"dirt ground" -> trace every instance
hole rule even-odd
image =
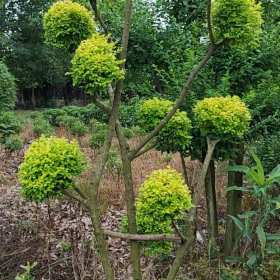
[[[56,200],[40,205],[24,201],[20,195],[20,188],[17,181],[16,174],[24,154],[24,149],[20,151],[11,153],[1,149],[0,155],[0,280],[12,280],[22,270],[21,265],[38,262],[34,269],[35,279],[61,280],[82,279],[102,279],[102,269],[97,254],[94,249],[94,243],[92,239],[91,222],[86,212],[75,202],[65,199]],[[119,228],[120,221],[125,213],[123,197],[123,182],[120,174],[107,170],[102,183],[100,201],[104,214],[102,222],[105,229],[115,230]],[[132,166],[136,190],[148,174],[152,171],[169,165],[181,171],[181,163],[178,155],[171,158],[153,150],[136,160]],[[129,279],[130,268],[128,262],[129,254],[128,245],[125,241],[108,238],[112,261],[116,272],[117,279],[122,280]],[[166,259],[142,257],[142,263],[144,279],[159,279],[165,275],[173,257]],[[199,259],[206,252],[205,233],[205,214],[202,200],[199,210],[199,222],[200,242],[197,248],[193,248]],[[182,279],[196,279],[199,272],[205,264],[203,260],[196,266],[190,267],[188,259],[182,273],[189,278],[179,278]],[[192,186],[196,185],[197,174],[199,170],[199,164],[195,162],[187,162],[189,177]],[[223,201],[223,187],[225,183],[224,169],[218,167],[217,181],[219,201]],[[84,149],[90,158],[94,158],[94,153],[88,149]],[[219,215],[223,216],[224,208],[221,204]],[[213,273],[213,276],[209,275],[208,279],[219,279]]]

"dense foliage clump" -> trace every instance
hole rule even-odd
[[[255,47],[260,39],[262,20],[261,4],[254,0],[213,0],[212,16],[214,31],[215,41],[220,41],[221,40],[238,47]]]
[[[71,62],[72,64],[70,72],[73,80],[73,84],[82,88],[88,93],[94,93],[98,91],[106,89],[113,81],[120,80],[124,78],[124,71],[120,67],[122,61],[117,59],[116,54],[116,49],[114,43],[108,42],[108,38],[102,35],[96,34],[89,39],[83,41],[80,45],[76,51],[74,56]]]
[[[213,138],[226,138],[239,137],[243,136],[248,129],[250,123],[251,117],[249,110],[239,97],[235,96],[229,96],[225,97],[216,97],[206,98],[198,102],[194,109],[195,116],[197,124],[203,134]]]
[[[93,15],[88,9],[81,5],[77,3],[67,0],[63,1],[58,1],[52,5],[44,16],[44,20],[43,22],[45,34],[45,38],[47,43],[57,48],[62,48],[72,52],[76,49],[81,41],[86,39],[90,37],[96,30],[95,24],[93,19]]]
[[[166,169],[154,171],[142,185],[139,190],[139,193],[136,201],[137,221],[138,229],[140,233],[172,233],[173,231],[172,223],[182,219],[184,212],[189,210],[192,207],[191,196],[188,186],[186,186],[182,177],[177,171],[167,167]],[[166,242],[159,244],[153,241],[150,248],[152,253],[163,253],[170,250],[170,243]]]
[[[22,193],[25,198],[34,201],[41,202],[49,198],[61,196],[64,189],[68,189],[74,186],[73,179],[84,170],[86,163],[85,157],[80,150],[78,144],[74,141],[69,143],[66,139],[54,137],[48,138],[43,136],[31,144],[25,155],[24,161],[21,165],[18,175]]]
[[[14,76],[10,73],[7,67],[4,63],[0,61],[0,102],[1,106],[0,107],[0,111],[5,111],[14,109],[16,100],[16,87],[15,80]]]
[[[191,122],[186,113],[186,112],[177,111],[164,128],[159,133],[156,138],[156,147],[159,151],[166,152],[185,152],[189,145],[191,140],[190,131],[192,127]],[[164,99],[155,98],[144,101],[140,106],[139,115],[139,121],[140,125],[144,130],[148,132],[154,129],[159,123],[167,114],[171,109],[173,105],[173,102]]]

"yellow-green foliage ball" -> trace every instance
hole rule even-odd
[[[188,117],[186,112],[182,112],[178,110],[163,129],[159,133],[156,138],[156,149],[163,152],[187,152],[191,139],[190,133],[192,126],[191,121]],[[140,126],[146,130],[147,132],[152,131],[167,114],[171,110],[173,106],[173,102],[164,99],[154,98],[145,101],[140,105],[139,114],[139,120]]]
[[[71,67],[70,74],[73,80],[73,84],[82,88],[89,94],[102,90],[107,89],[110,84],[114,81],[124,79],[124,71],[120,67],[122,61],[117,59],[116,55],[116,51],[115,44],[107,41],[109,40],[105,36],[98,34],[94,34],[92,37],[86,40],[82,41],[80,45],[76,51],[74,56],[71,62]]]
[[[88,9],[81,5],[77,3],[73,2],[69,0],[55,2],[44,15],[43,24],[46,42],[54,47],[58,48],[62,48],[72,52],[78,47],[81,41],[86,39],[90,37],[96,30],[95,23],[93,19],[93,15]]]
[[[152,173],[141,186],[136,201],[136,209],[137,225],[139,233],[157,233],[161,234],[164,233],[168,234],[173,233],[173,229],[172,222],[180,221],[183,217],[183,214],[192,207],[191,194],[180,173],[175,170],[168,167],[168,168],[161,170],[157,170]],[[172,245],[168,242],[151,242],[149,248],[150,254],[155,254],[168,252]]]
[[[201,130],[203,134],[211,138],[226,138],[239,137],[243,136],[248,129],[250,124],[251,116],[249,111],[244,102],[242,102],[240,98],[236,96],[228,96],[226,97],[216,97],[206,98],[198,102],[194,109],[195,117],[197,124]]]
[[[252,0],[213,0],[212,7],[212,17],[214,32],[214,36],[216,41],[224,40],[226,42],[235,46],[242,47],[256,47],[259,41],[261,32],[262,18],[261,6],[260,1]]]
[[[85,169],[86,163],[85,156],[81,151],[76,141],[70,142],[63,138],[52,137],[48,138],[43,136],[32,143],[27,151],[23,162],[20,167],[18,176],[21,187],[21,194],[27,199],[32,201],[41,202],[49,198],[57,197],[63,195],[63,190],[68,189],[74,186],[73,178],[77,176]]]

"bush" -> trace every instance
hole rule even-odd
[[[265,171],[268,172],[274,168],[280,161],[280,132],[276,132],[275,134],[270,135],[265,135],[260,139],[254,143],[255,149],[256,147],[256,152],[259,157],[263,163]]]
[[[120,107],[119,117],[121,122],[122,126],[127,127],[133,127],[137,125],[138,123],[138,117],[137,113],[139,110],[140,103],[139,98],[132,98],[134,99],[130,100],[128,104],[122,104]]]
[[[84,135],[87,131],[87,128],[84,123],[79,120],[78,118],[66,115],[62,115],[58,120],[61,127],[62,126],[66,128],[71,134],[75,135],[80,136]]]
[[[183,153],[187,152],[191,141],[191,137],[190,132],[192,127],[191,122],[186,113],[187,112],[177,112],[160,132],[156,138],[156,149],[162,152],[173,153],[179,152]]]
[[[21,128],[21,123],[18,118],[14,112],[0,112],[0,136],[1,138],[5,138],[11,135],[19,133]]]
[[[18,176],[21,187],[21,194],[27,199],[32,201],[41,202],[49,198],[58,197],[63,194],[63,190],[71,188],[74,186],[73,178],[79,175],[84,170],[86,163],[85,157],[80,150],[78,144],[74,141],[69,143],[66,139],[54,137],[47,138],[43,136],[31,144],[25,155],[23,163],[20,166]]]
[[[66,49],[71,52],[72,52],[77,48],[81,41],[86,39],[90,37],[96,30],[95,24],[93,20],[93,14],[87,9],[83,6],[77,3],[67,0],[63,1],[59,1],[53,4],[49,9],[44,16],[43,24],[44,28],[46,42],[51,45],[57,48],[62,48]]]
[[[16,100],[16,87],[15,80],[14,76],[10,73],[8,69],[4,63],[0,61],[0,105],[1,103],[0,111],[6,111],[14,109]]]
[[[156,138],[156,148],[163,152],[186,152],[190,143],[191,138],[190,131],[192,127],[191,122],[186,113],[178,110],[163,129],[159,133]],[[139,115],[139,121],[141,126],[147,131],[152,131],[167,114],[171,109],[173,105],[172,101],[156,98],[144,101],[140,106]]]
[[[229,96],[225,97],[218,97],[206,98],[196,104],[194,111],[195,117],[197,124],[201,131],[203,135],[213,138],[223,138],[221,139],[236,137],[241,137],[248,130],[251,118],[250,113],[245,104],[241,101],[239,97],[235,96],[232,97]]]
[[[45,136],[49,136],[53,134],[54,132],[54,128],[50,125],[49,121],[45,119],[41,114],[34,119],[32,126],[33,127],[33,131],[37,136],[41,136],[43,133]]]
[[[119,80],[124,78],[124,71],[120,67],[122,62],[116,58],[116,52],[114,43],[110,43],[106,37],[102,35],[96,34],[90,38],[82,42],[76,51],[74,56],[71,62],[71,67],[70,74],[73,80],[73,85],[82,87],[87,93],[92,94],[98,91],[107,89],[110,84],[115,80]]]
[[[145,101],[140,104],[139,112],[138,116],[139,120],[139,125],[147,132],[149,132],[153,130],[156,126],[166,115],[172,108],[173,104],[174,103],[168,100],[157,98],[152,98],[154,99],[149,99]]]
[[[62,117],[67,115],[67,114],[64,109],[48,109],[43,111],[42,114],[45,119],[49,121],[49,123],[53,126],[59,126],[59,119]]]
[[[107,131],[107,125],[103,123],[101,123],[95,120],[92,120],[90,124],[90,129],[92,134],[90,138],[90,144],[91,148],[95,149],[99,149],[103,146],[105,139]]]
[[[178,172],[170,168],[166,168],[166,169],[154,171],[142,185],[139,190],[138,196],[136,200],[136,209],[137,225],[139,233],[164,233],[168,234],[173,233],[172,223],[181,220],[185,211],[189,210],[192,206],[191,198],[191,194],[182,177]],[[158,243],[156,242],[151,242],[149,252],[153,254],[169,252],[171,245],[169,242]]]
[[[256,47],[258,44],[260,38],[262,21],[261,4],[254,0],[216,0],[213,1],[212,14],[212,18],[214,30],[214,36],[216,42],[222,40],[230,44],[240,47]]]
[[[12,135],[5,138],[4,139],[2,143],[6,149],[13,152],[21,149],[23,145],[23,142],[19,135]]]

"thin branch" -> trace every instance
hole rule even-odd
[[[209,60],[220,45],[213,45],[211,44],[208,49],[207,53],[199,63],[199,64],[195,66],[189,75],[181,91],[180,95],[177,100],[170,112],[165,116],[154,130],[143,139],[134,150],[130,152],[130,158],[134,158],[134,157],[149,141],[155,137],[168,122],[173,116],[183,103],[190,89],[193,82],[197,76],[200,70],[207,64]]]
[[[97,1],[98,0],[90,0],[90,3],[95,15],[95,17],[99,23],[105,34],[108,34],[108,29],[104,21],[103,20],[103,19],[98,8]]]
[[[186,241],[187,239],[182,233],[177,225],[174,221],[172,221],[172,225],[178,235],[178,237],[179,235],[182,241]]]
[[[142,147],[145,148],[141,150],[132,158],[129,159],[132,160],[133,160],[139,157],[152,149],[155,148],[156,144],[157,143],[153,143],[149,145],[145,146],[147,147]]]
[[[73,189],[71,190],[68,189],[63,191],[64,195],[68,196],[70,198],[79,202],[86,208],[88,208],[87,202],[86,199],[85,199],[78,193]]]
[[[213,32],[212,23],[211,13],[212,9],[212,0],[208,0],[207,13],[207,23],[209,36],[210,42],[214,45],[215,45],[215,41]]]
[[[113,238],[118,238],[126,240],[141,241],[174,241],[174,242],[178,241],[182,241],[181,237],[177,235],[173,234],[132,234],[126,233],[116,232],[109,230],[104,230],[104,233],[109,236]]]
[[[93,97],[93,101],[96,106],[100,108],[103,112],[109,115],[111,114],[111,108],[105,104],[95,95]]]

